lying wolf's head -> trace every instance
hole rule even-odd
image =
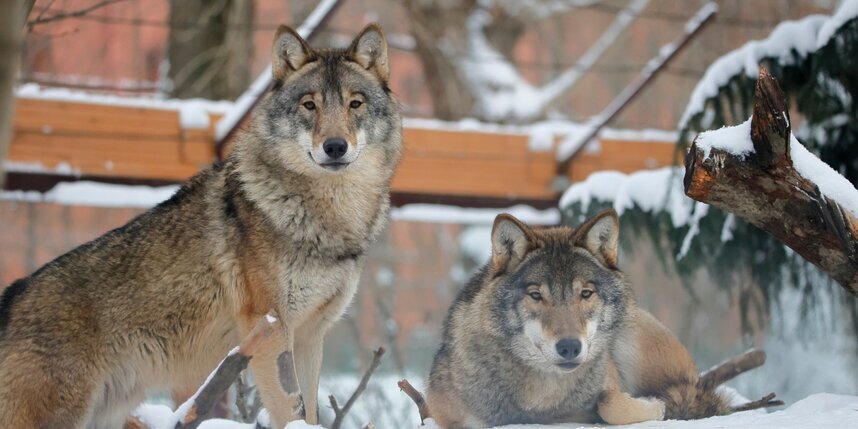
[[[510,338],[513,352],[530,365],[543,370],[569,372],[590,359],[600,357],[625,315],[630,293],[623,276],[617,267],[617,252],[619,224],[616,212],[609,210],[599,214],[575,229],[567,228],[533,229],[509,215],[503,214],[496,218],[492,233],[492,258],[488,270],[497,282],[491,305],[492,322],[500,334]]]
[[[347,49],[313,49],[291,28],[282,25],[276,33],[272,55],[273,91],[266,100],[255,126],[258,134],[262,134],[264,157],[297,172],[311,176],[337,174],[362,164],[370,170],[397,163],[401,149],[401,123],[398,103],[393,97],[387,83],[389,74],[386,38],[378,25],[371,24],[362,31]]]

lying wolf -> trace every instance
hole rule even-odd
[[[427,402],[430,415],[445,429],[475,429],[515,423],[606,422],[614,425],[669,418],[695,418],[728,413],[728,399],[710,390],[697,389],[698,373],[691,356],[678,340],[650,314],[636,306],[631,291],[617,265],[619,222],[613,210],[602,212],[575,229],[567,228],[533,229],[509,215],[497,216],[492,232],[492,258],[459,294],[446,319],[442,344],[435,357],[429,379]]]
[[[369,25],[346,50],[312,50],[295,31],[281,26],[275,38],[272,60],[274,88],[259,107],[225,163],[202,171],[188,182],[173,197],[123,226],[58,258],[6,289],[0,301],[0,428],[120,428],[129,412],[152,390],[184,389],[199,385],[222,357],[270,311],[283,323],[283,334],[250,361],[264,403],[278,428],[302,416],[299,389],[281,386],[279,375],[298,381],[308,422],[317,421],[317,393],[324,333],[353,297],[368,248],[386,225],[390,182],[402,150],[400,110],[387,85],[389,71],[386,40],[379,26]],[[278,374],[278,362],[291,374]]]

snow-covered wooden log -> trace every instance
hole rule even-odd
[[[214,405],[223,394],[239,376],[264,340],[275,332],[274,323],[267,317],[263,317],[251,332],[242,341],[239,346],[231,351],[211,374],[202,386],[198,389],[196,393],[178,408],[175,413],[176,424],[174,429],[192,429],[198,427],[207,417]]]
[[[696,138],[686,157],[684,182],[685,192],[691,198],[736,214],[778,239],[827,273],[852,295],[858,295],[858,192],[851,183],[805,149],[792,135],[786,98],[778,83],[765,68],[761,68],[756,87],[753,117],[745,124],[702,133]]]

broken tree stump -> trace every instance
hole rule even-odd
[[[761,68],[755,91],[754,111],[750,125],[750,138],[753,149],[748,153],[737,154],[732,141],[720,142],[716,145],[701,144],[702,134],[696,138],[686,157],[684,185],[686,195],[696,200],[735,214],[772,235],[827,273],[854,297],[858,295],[858,221],[851,211],[822,193],[818,185],[800,174],[793,166],[790,121],[786,98],[778,83],[765,68]],[[733,139],[747,137],[725,132],[717,135]]]

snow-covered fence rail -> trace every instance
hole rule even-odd
[[[761,68],[755,91],[753,118],[741,125],[703,133],[696,138],[686,158],[685,192],[691,198],[734,213],[779,239],[803,257],[821,268],[853,295],[858,295],[858,192],[851,183],[805,149],[792,134],[786,98],[778,83],[765,68]]]
[[[14,119],[14,133],[7,165],[10,174],[10,189],[46,191],[58,181],[71,180],[75,176],[97,181],[171,183],[183,181],[216,159],[215,128],[228,104],[194,100],[160,100],[95,95],[65,91],[30,88],[19,92],[18,110]],[[507,206],[522,202],[537,206],[554,206],[558,195],[550,186],[556,167],[554,152],[557,143],[580,128],[572,124],[543,123],[537,126],[501,126],[468,121],[456,122],[410,119],[405,121],[404,136],[406,143],[405,154],[393,182],[394,202],[398,204],[417,202],[434,202]],[[672,133],[606,130],[599,136],[599,143],[582,151],[575,159],[571,180],[583,180],[593,171],[609,169],[627,172],[671,165],[674,153]]]

